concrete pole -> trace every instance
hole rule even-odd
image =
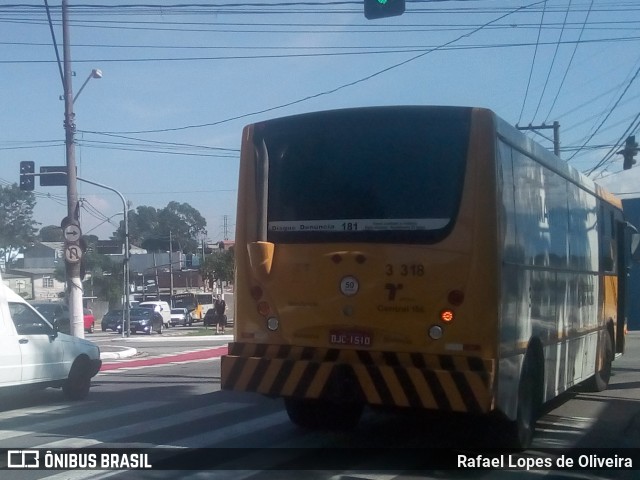
[[[65,105],[65,115],[64,119],[66,154],[67,178],[67,190],[68,216],[62,223],[75,224],[80,228],[79,217],[79,209],[76,172],[75,145],[75,115],[73,110],[72,74],[71,65],[68,9],[67,0],[62,0],[63,42],[64,97]],[[80,262],[78,257],[73,259],[77,261],[70,261],[66,257],[66,276],[68,292],[68,305],[70,313],[71,334],[77,337],[84,338],[83,300],[83,288],[80,276]]]

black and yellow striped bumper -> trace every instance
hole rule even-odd
[[[487,413],[493,408],[492,395],[495,366],[494,361],[473,357],[340,349],[242,343],[230,343],[228,354],[222,357],[222,388],[226,390],[255,392],[271,396],[295,397],[322,399],[337,402],[356,402],[374,405],[408,407],[477,413]]]

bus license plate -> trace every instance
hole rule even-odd
[[[330,343],[334,345],[340,345],[357,346],[368,347],[372,345],[372,337],[370,333],[366,332],[342,331],[330,331]]]

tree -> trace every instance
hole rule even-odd
[[[180,203],[173,201],[167,205],[167,207],[159,212],[160,225],[171,232],[173,250],[185,253],[196,253],[198,245],[198,236],[202,234],[206,234],[206,221],[198,211],[187,203]]]
[[[234,277],[235,263],[234,253],[233,248],[229,250],[226,250],[215,252],[205,258],[204,262],[200,270],[202,277],[205,282],[208,282],[211,287],[219,281],[224,282],[233,282]]]
[[[38,239],[42,242],[64,242],[64,236],[62,228],[59,226],[53,225],[49,225],[41,228],[38,235]]]
[[[28,246],[35,240],[36,226],[40,224],[32,219],[34,206],[36,202],[34,193],[30,191],[23,191],[19,189],[18,184],[14,184],[6,186],[0,186],[0,227],[0,251],[4,257],[5,265],[10,266],[15,259],[20,249]]]
[[[83,289],[86,296],[94,296],[102,300],[108,301],[110,306],[114,308],[122,305],[124,281],[122,262],[118,263],[113,261],[111,257],[96,252],[96,245],[99,237],[93,235],[83,236],[81,242],[86,245],[82,260],[82,265],[81,270],[85,271],[87,275],[83,279]],[[66,268],[63,262],[55,268],[54,274],[54,278],[61,282],[66,282]]]
[[[198,236],[206,233],[206,221],[198,211],[188,204],[171,201],[163,210],[148,206],[140,206],[134,211],[129,212],[128,216],[129,224],[129,239],[131,244],[140,246],[151,252],[168,251],[170,247],[174,251],[181,251],[185,253],[195,253],[198,246]],[[122,220],[118,229],[112,236],[113,239],[124,240],[124,224]]]

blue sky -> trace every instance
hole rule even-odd
[[[146,204],[160,209],[172,201],[190,203],[207,219],[208,239],[222,240],[226,216],[229,239],[234,236],[239,150],[242,126],[259,120],[309,111],[358,106],[404,104],[487,106],[509,122],[521,126],[560,123],[561,157],[614,192],[640,196],[640,166],[623,172],[621,156],[614,153],[627,135],[637,133],[640,108],[640,3],[631,0],[467,1],[408,1],[404,16],[366,21],[361,2],[213,2],[141,2],[102,0],[99,7],[88,2],[70,1],[73,89],[76,94],[93,68],[101,69],[104,78],[91,80],[75,102],[78,175],[121,191],[134,208]],[[43,1],[23,0],[17,5],[0,2],[0,155],[2,184],[18,182],[19,161],[32,159],[38,167],[65,164],[62,85]],[[81,182],[79,190],[83,203],[81,218],[83,232],[108,238],[121,218],[122,204],[116,194]],[[58,224],[66,214],[66,196],[64,187],[40,187],[36,181],[37,205],[34,218],[44,225]],[[50,0],[53,28],[62,55],[61,1]],[[552,142],[534,133],[530,134],[550,149]]]

